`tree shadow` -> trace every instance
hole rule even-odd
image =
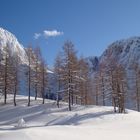
[[[53,125],[79,125],[81,121],[85,121],[86,120],[95,118],[99,118],[106,115],[114,114],[114,112],[112,111],[107,111],[105,112],[91,113],[80,115],[76,114],[78,113],[74,114],[75,115],[71,117],[67,116],[69,117],[63,120],[64,119],[60,119],[60,121],[56,119],[52,120],[52,121],[47,123],[46,125],[52,126]]]

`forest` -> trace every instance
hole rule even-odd
[[[71,41],[66,41],[62,47],[62,49],[57,55],[55,61],[53,70],[53,74],[55,78],[55,83],[53,83],[57,90],[55,94],[55,98],[58,108],[59,106],[59,102],[62,101],[68,102],[68,108],[71,112],[71,108],[74,104],[89,105],[104,105],[102,106],[110,105],[114,105],[114,112],[118,112],[121,113],[125,112],[125,104],[127,96],[128,86],[128,76],[125,69],[122,65],[117,63],[117,60],[111,58],[108,52],[108,63],[101,62],[95,72],[91,74],[89,64],[83,56],[79,57],[77,56],[77,52],[74,45]],[[30,106],[30,97],[33,95],[36,101],[38,97],[42,99],[42,103],[43,105],[49,89],[48,81],[49,80],[48,68],[46,62],[43,57],[41,53],[40,47],[33,47],[30,45],[25,49],[27,58],[27,62],[23,64],[22,63],[17,53],[13,55],[8,45],[4,47],[3,53],[1,50],[0,67],[0,85],[1,97],[3,96],[4,101],[3,102],[5,105],[7,102],[7,95],[12,93],[13,97],[13,103],[16,107],[16,96],[17,94],[21,95],[23,90],[27,93],[28,97],[27,105]],[[135,88],[136,94],[134,95],[134,99],[136,103],[136,107],[138,111],[140,110],[139,91],[139,73],[138,64],[134,64],[133,66],[136,76],[132,78],[135,79]]]

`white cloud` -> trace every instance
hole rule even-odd
[[[42,31],[44,32],[44,37],[48,38],[49,37],[54,37],[59,36],[64,34],[65,33],[55,30],[46,30]]]
[[[40,37],[42,36],[46,38],[46,39],[50,37],[54,37],[63,35],[65,33],[55,30],[44,30],[43,33],[35,33],[34,35],[34,39],[36,39],[36,40]]]
[[[41,35],[41,33],[35,33],[34,35],[34,39],[38,39]]]

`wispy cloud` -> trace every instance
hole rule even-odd
[[[34,35],[34,39],[38,39],[41,35],[41,33],[35,33]]]
[[[54,37],[58,36],[63,35],[63,32],[62,32],[55,30],[44,30],[44,37],[48,38],[49,37]]]
[[[46,39],[48,39],[50,37],[54,37],[63,35],[65,33],[55,30],[44,30],[43,33],[35,33],[34,35],[34,39],[37,39],[42,36]]]

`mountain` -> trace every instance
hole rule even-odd
[[[140,37],[131,37],[131,38],[120,40],[114,42],[108,46],[108,47],[103,53],[100,57],[96,57],[96,56],[85,58],[90,67],[89,71],[91,75],[91,77],[94,77],[94,74],[99,71],[100,66],[101,64],[105,64],[106,67],[109,67],[110,62],[113,60],[114,60],[116,64],[121,64],[125,69],[127,76],[127,81],[128,85],[127,94],[128,95],[126,100],[127,108],[135,109],[136,107],[136,101],[133,99],[136,97],[135,86],[135,79],[134,64],[138,64],[139,67],[140,65]],[[22,64],[26,64],[23,66],[27,67],[26,66],[28,67],[27,62],[27,56],[25,50],[25,48],[19,43],[17,39],[13,34],[8,31],[3,29],[4,28],[0,28],[0,48],[2,52],[4,50],[4,46],[8,46],[12,53],[17,53],[21,60]],[[48,73],[48,78],[49,76],[48,83],[49,87],[48,94],[53,93],[51,94],[55,94],[57,90],[56,78],[55,73],[47,69]],[[130,77],[133,77],[133,79],[128,78]],[[24,91],[21,93],[25,94]],[[95,83],[94,81],[93,84]]]
[[[103,62],[107,63],[112,59],[113,59],[118,62],[117,63],[121,64],[127,69],[131,69],[132,65],[135,63],[136,63],[140,64],[140,37],[131,37],[131,38],[120,40],[119,40],[115,42],[110,45],[109,46],[103,53],[100,58],[99,63]],[[109,58],[111,59],[108,59]]]
[[[99,70],[103,65],[103,69],[106,69],[107,72],[113,65],[121,64],[124,68],[126,76],[126,81],[127,85],[126,89],[127,89],[125,101],[125,106],[128,108],[132,109],[136,109],[136,103],[137,105],[136,98],[136,76],[135,78],[136,74],[134,69],[137,65],[138,68],[140,68],[140,37],[132,37],[130,38],[116,41],[109,45],[107,49],[105,50],[101,56],[97,58],[95,57],[88,58],[88,61],[87,61],[92,71],[92,75],[94,76]],[[109,91],[107,90],[109,87],[108,83],[106,81],[104,87],[105,88],[104,91],[105,96],[109,97],[108,96]],[[111,105],[110,100],[111,102],[111,98],[109,99],[105,99],[106,105]],[[99,98],[100,103],[102,106],[102,94]],[[104,74],[104,79],[106,80],[107,78]],[[94,82],[93,83],[94,85]]]
[[[26,52],[26,48],[24,48],[22,44],[18,42],[17,38],[13,34],[6,30],[0,27],[0,48],[2,55],[6,52],[5,51],[4,47],[7,46],[8,46],[11,53],[12,54],[14,55],[15,53],[20,59],[20,71],[22,68],[22,74],[20,74],[22,80],[21,80],[20,84],[20,88],[21,92],[20,94],[25,95],[27,95],[27,93],[25,89],[25,80],[26,82],[25,75],[24,76],[23,72],[24,74],[28,66],[28,61]],[[52,85],[55,85],[54,81],[55,77],[54,79],[54,73],[50,70],[47,68],[46,70],[48,74],[49,81],[48,82],[49,87],[53,89],[52,90],[51,92],[55,93],[53,92],[55,92],[54,87],[57,87]]]
[[[92,73],[97,71],[98,70],[99,62],[99,57],[95,56],[91,56],[86,58],[85,59],[85,60],[89,66],[89,71],[91,75]]]
[[[18,55],[20,59],[22,64],[23,64],[27,62],[27,58],[24,47],[19,43],[17,39],[13,34],[6,30],[0,27],[0,47],[1,51],[3,51],[5,46],[8,46],[10,50],[12,53],[13,55],[14,53],[18,54]]]
[[[107,64],[106,65],[110,63],[110,61],[114,60],[119,64],[123,65],[124,66],[126,70],[131,69],[134,63],[136,63],[140,65],[140,37],[131,37],[131,38],[119,40],[114,42],[108,46],[106,50],[102,53],[102,55],[98,57],[96,56],[91,56],[86,58],[87,63],[89,64],[91,74],[92,73],[97,72],[100,64],[103,63]]]

